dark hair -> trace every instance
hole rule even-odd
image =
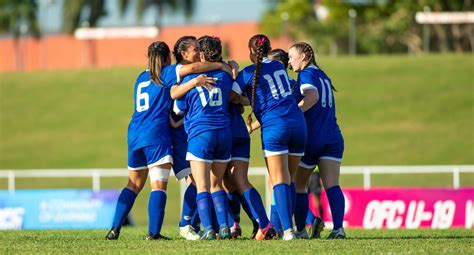
[[[162,83],[160,76],[161,70],[167,60],[170,56],[170,50],[168,46],[165,42],[159,41],[154,41],[148,48],[148,66],[150,74],[150,79],[158,85]]]
[[[174,45],[173,50],[173,54],[175,58],[177,63],[181,63],[182,60],[183,62],[183,57],[181,54],[181,52],[185,51],[190,47],[191,41],[195,41],[198,39],[194,36],[182,36],[182,37],[178,39]]]
[[[247,118],[247,125],[251,127],[252,119],[252,114],[254,111],[256,88],[258,84],[260,72],[263,56],[267,56],[271,49],[270,41],[268,37],[262,34],[257,34],[250,38],[248,45],[249,49],[252,49],[256,53],[255,66],[253,78],[252,94],[251,111]]]
[[[305,55],[305,60],[309,61],[308,62],[308,64],[302,68],[306,68],[309,64],[314,64],[312,65],[318,66],[316,63],[316,57],[312,48],[308,43],[302,42],[298,42],[291,46],[290,48],[294,48],[300,53],[304,53]],[[331,87],[333,91],[337,91],[333,85],[331,83]]]
[[[217,37],[205,36],[201,37],[198,41],[199,45],[199,51],[204,53],[204,57],[206,61],[213,62],[221,62],[222,60],[222,48],[221,41]]]
[[[284,66],[286,70],[288,67],[289,57],[287,52],[286,52],[282,49],[272,49],[268,56],[271,60],[275,60],[281,62]]]

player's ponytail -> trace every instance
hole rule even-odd
[[[204,53],[204,58],[206,61],[213,62],[222,62],[222,46],[221,42],[219,38],[214,36],[205,36],[198,39],[199,47],[200,52]]]
[[[251,124],[253,123],[252,117],[252,113],[254,112],[254,108],[256,99],[256,88],[258,85],[261,67],[263,56],[267,56],[271,49],[270,42],[267,36],[259,34],[252,37],[249,41],[249,49],[251,49],[257,54],[254,61],[255,67],[253,78],[252,95],[251,107],[251,111],[247,118],[247,126],[249,126],[252,132]]]
[[[160,75],[162,67],[166,65],[167,61],[170,56],[170,50],[168,46],[165,42],[159,41],[154,41],[148,48],[148,66],[150,75],[150,79],[157,85],[161,85],[162,83]]]
[[[302,67],[302,69],[306,68],[309,64],[312,64],[318,67],[319,69],[319,67],[316,63],[316,56],[312,48],[308,43],[303,42],[299,42],[297,43],[296,43],[292,46],[289,48],[295,48],[299,53],[303,53],[306,55],[305,60],[309,61],[308,62],[307,65]],[[333,85],[331,83],[331,87],[333,91],[337,91]]]

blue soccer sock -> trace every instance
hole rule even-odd
[[[167,199],[166,192],[162,190],[153,190],[150,194],[149,202],[148,206],[149,228],[149,233],[154,236],[160,234],[164,218],[166,202]]]
[[[241,196],[241,202],[242,208],[245,212],[251,221],[255,221],[256,220],[252,213],[252,209],[251,209],[249,204],[247,202],[245,198]]]
[[[245,190],[243,195],[245,199],[250,206],[251,209],[254,216],[258,221],[259,225],[260,228],[264,228],[268,226],[269,221],[260,195],[254,187]]]
[[[211,221],[212,229],[217,233],[219,233],[219,225],[215,209],[214,204],[212,200],[212,195],[211,198],[211,207],[210,205],[211,211]]]
[[[270,215],[270,221],[272,224],[275,230],[275,231],[279,231],[281,228],[281,223],[279,217],[275,200],[275,196],[273,191],[272,193],[272,201]]]
[[[131,190],[127,188],[124,188],[119,195],[114,216],[112,228],[120,230],[133,205],[135,200],[137,196],[137,194]]]
[[[184,194],[181,219],[179,225],[181,227],[188,225],[192,225],[192,219],[196,211],[197,207],[196,200],[197,190],[195,185],[191,183],[187,188]]]
[[[331,212],[333,223],[334,224],[333,229],[336,230],[342,227],[343,226],[343,222],[345,206],[345,202],[343,194],[341,189],[339,185],[330,188],[326,190],[326,193],[329,201]]]
[[[230,213],[228,213],[229,209],[229,203],[228,205],[227,195],[224,190],[220,190],[212,193],[212,197],[217,218],[217,220],[219,224],[219,228],[225,227],[229,227],[228,224],[228,215],[230,215]]]
[[[230,210],[233,216],[233,220],[238,223],[240,223],[240,219],[241,203],[241,198],[242,200],[240,193],[237,191],[233,191],[235,192],[231,192],[227,193],[227,195],[229,203]]]
[[[306,218],[306,224],[308,225],[312,225],[316,217],[309,208],[308,211]]]
[[[297,231],[302,231],[305,227],[306,223],[306,219],[308,212],[309,208],[308,195],[305,191],[305,193],[296,193],[296,202],[294,214],[295,222],[296,227]]]
[[[291,198],[290,189],[289,185],[288,185],[284,183],[279,183],[281,184],[278,184],[273,187],[273,191],[275,195],[278,214],[282,225],[282,228],[284,231],[288,229],[292,229],[293,227],[292,217],[291,212]]]
[[[290,185],[291,202],[291,214],[293,218],[293,216],[295,211],[296,201],[296,183],[294,182],[293,181]]]
[[[210,194],[207,192],[199,192],[196,197],[197,207],[199,214],[199,218],[201,219],[203,227],[206,232],[213,229],[212,224],[212,220],[211,209],[213,208],[212,204],[212,200]]]
[[[198,210],[196,210],[192,218],[191,223],[192,226],[196,233],[200,232],[201,230],[200,226],[201,222],[199,215]]]

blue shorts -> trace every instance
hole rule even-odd
[[[154,145],[141,148],[136,150],[128,151],[128,170],[141,170],[148,169],[152,167],[162,165],[168,163],[173,163],[172,152],[172,147],[169,143],[168,145]]]
[[[249,162],[250,158],[250,138],[244,138],[234,137],[232,140],[231,160],[234,161],[234,160],[238,160],[242,161]]]
[[[306,125],[302,125],[301,127],[295,128],[265,127],[267,128],[262,129],[262,145],[263,153],[264,157],[266,157],[283,154],[288,154],[294,156],[302,156],[304,155],[307,137],[306,129]]]
[[[306,148],[305,154],[302,158],[299,165],[304,168],[310,169],[314,169],[318,163],[320,159],[332,160],[337,162],[341,162],[342,160],[344,149],[344,141],[342,135],[336,138],[330,142],[326,143],[319,144],[316,142],[313,143],[309,142]]]
[[[191,174],[189,161],[186,160],[187,147],[187,143],[188,142],[184,141],[182,143],[173,145],[173,155],[172,153],[174,163],[173,164],[173,170],[175,177],[179,180],[190,175]]]
[[[211,130],[203,132],[192,138],[188,142],[188,148],[186,158],[186,160],[191,161],[202,161],[211,163],[214,162],[229,162],[231,158],[232,140],[232,134],[230,128],[221,129]]]

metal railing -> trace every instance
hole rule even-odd
[[[16,190],[16,178],[63,178],[86,177],[90,177],[92,182],[92,190],[97,191],[101,190],[101,177],[128,177],[128,169],[112,168],[110,169],[35,169],[13,170],[0,170],[0,178],[8,178],[8,189],[12,194]],[[363,174],[363,189],[371,189],[371,174],[417,174],[424,173],[428,174],[441,173],[451,173],[453,177],[453,188],[457,190],[460,186],[460,173],[474,173],[474,165],[440,165],[436,166],[341,166],[341,175],[350,174]],[[249,170],[249,176],[265,176],[265,185],[267,188],[268,182],[268,174],[266,168],[262,167],[251,167]],[[271,201],[271,195],[266,188],[265,195],[267,208],[269,208]],[[186,187],[186,183],[181,181],[180,193],[183,198]]]

